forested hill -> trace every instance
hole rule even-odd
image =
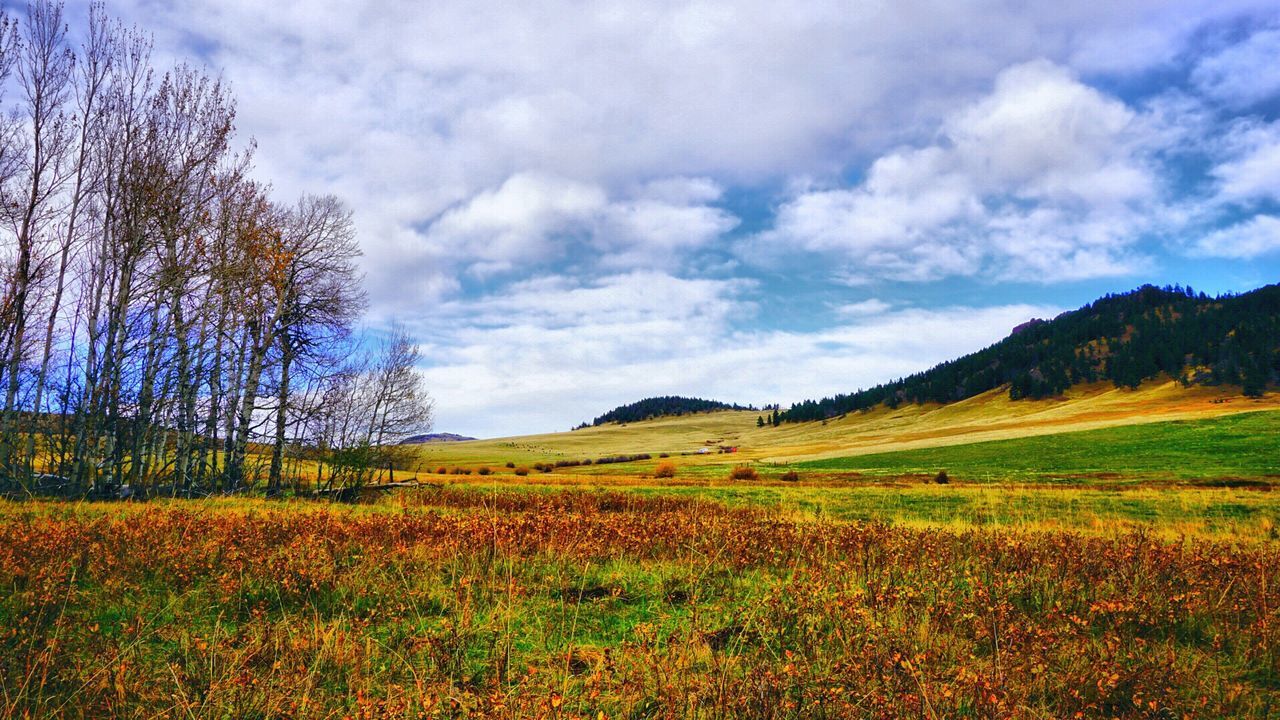
[[[597,426],[612,422],[625,423],[667,416],[678,416],[687,414],[720,410],[748,410],[753,408],[703,399],[674,396],[663,396],[643,400],[616,408],[594,419],[592,425]]]
[[[1246,395],[1260,395],[1280,381],[1280,285],[1270,285],[1245,294],[1211,297],[1180,286],[1160,288],[1147,285],[1126,294],[1110,295],[1049,321],[1034,320],[1017,327],[1009,337],[985,349],[890,383],[848,394],[801,402],[781,414],[784,423],[819,420],[883,404],[894,407],[904,403],[953,402],[1007,385],[1012,399],[1056,396],[1074,384],[1108,379],[1119,387],[1134,387],[1163,373],[1189,384],[1239,384]]]

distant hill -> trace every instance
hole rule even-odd
[[[955,402],[1007,385],[1011,399],[1052,397],[1079,383],[1109,381],[1118,387],[1136,388],[1144,381],[1164,374],[1188,384],[1238,384],[1246,396],[1259,396],[1280,382],[1280,285],[1271,285],[1243,294],[1212,297],[1179,286],[1159,288],[1148,285],[1127,293],[1110,295],[1051,320],[1033,319],[1016,327],[1009,337],[987,348],[899,380],[852,393],[798,403],[779,416],[784,423],[821,420],[881,405],[896,407],[904,403]]]
[[[754,408],[708,400],[675,396],[663,396],[643,400],[616,408],[594,419],[591,425],[598,426],[613,422],[620,423],[636,422],[665,416],[680,416],[688,414],[721,410],[750,410]]]
[[[448,442],[454,442],[475,440],[476,438],[449,433],[434,433],[428,434],[415,435],[400,441],[400,445]]]

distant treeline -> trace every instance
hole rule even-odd
[[[591,425],[598,426],[613,422],[621,423],[636,422],[659,417],[673,416],[722,410],[754,410],[755,408],[703,399],[674,396],[663,396],[643,400],[616,408],[594,419]]]
[[[1280,285],[1270,285],[1245,294],[1213,297],[1179,286],[1159,288],[1148,285],[1128,293],[1106,296],[1090,304],[1049,321],[1036,320],[1017,327],[1009,337],[987,348],[914,375],[857,392],[798,403],[779,416],[784,423],[820,420],[882,405],[896,407],[903,403],[954,402],[1007,385],[1012,399],[1058,396],[1074,384],[1104,380],[1129,389],[1163,374],[1190,384],[1240,384],[1245,395],[1257,396],[1280,381]]]

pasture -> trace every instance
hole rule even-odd
[[[1028,431],[1018,438],[989,419],[1009,403],[993,396],[964,408],[905,408],[796,427],[755,428],[755,413],[714,413],[544,436],[422,446],[395,478],[423,483],[348,505],[302,498],[108,503],[0,502],[0,715],[18,717],[503,717],[601,718],[1018,717],[1271,717],[1280,699],[1280,508],[1275,463],[1280,414],[1266,404],[1220,403],[1207,391],[1182,396],[1158,386],[1132,394],[1097,392],[1067,402],[1019,403]],[[1123,409],[1135,396],[1156,408],[1138,422]],[[730,469],[745,464],[758,478],[730,480]],[[641,454],[647,459],[598,464],[598,458]],[[654,477],[658,462],[674,463],[674,477]]]

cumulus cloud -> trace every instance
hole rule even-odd
[[[615,269],[702,246],[697,239],[721,231],[734,220],[689,201],[665,208],[632,194],[636,186],[666,178],[712,178],[723,187],[803,176],[829,178],[902,145],[929,138],[956,107],[979,96],[1002,69],[1039,57],[1092,73],[1134,73],[1172,63],[1198,29],[1241,16],[1275,14],[1266,0],[1040,5],[1003,1],[851,5],[817,0],[792,3],[785,12],[764,0],[648,3],[499,2],[379,3],[370,1],[289,3],[125,0],[112,8],[159,35],[159,53],[177,58],[197,54],[227,76],[240,100],[239,129],[259,139],[258,170],[286,196],[306,191],[337,192],[356,208],[375,310],[433,303],[459,286],[451,253],[429,237],[433,221],[527,178],[552,178],[603,193],[616,207],[609,233],[632,238],[618,247],[597,245]],[[474,271],[500,272],[547,246],[544,234],[501,228],[496,243],[479,245]],[[972,264],[973,248],[960,247],[936,267],[915,271],[921,278],[953,273]],[[1118,185],[1138,180],[1116,168],[1097,168],[1096,180]],[[891,249],[880,259],[889,266],[904,255]],[[889,207],[884,211],[912,215],[925,209]],[[1049,172],[1038,177],[1047,191],[1056,179]],[[689,238],[672,230],[678,225],[690,227]]]
[[[704,178],[667,178],[638,187],[628,198],[611,200],[602,187],[553,176],[524,173],[509,178],[498,188],[478,194],[463,205],[447,211],[431,224],[425,241],[443,257],[477,275],[485,276],[519,269],[539,268],[568,260],[581,263],[596,258],[596,264],[608,269],[629,269],[673,265],[681,259],[679,252],[697,249],[719,238],[737,224],[737,219],[723,209],[708,204],[720,198],[720,186]]]
[[[1280,122],[1264,125],[1247,125],[1235,133],[1228,143],[1233,157],[1214,167],[1213,174],[1219,182],[1219,198],[1225,202],[1244,202],[1269,199],[1280,201]]]
[[[1192,81],[1200,91],[1232,108],[1247,107],[1280,95],[1280,35],[1280,27],[1272,26],[1255,31],[1244,41],[1226,46],[1220,51],[1201,59],[1193,70]]]
[[[1134,110],[1077,80],[1069,71],[1046,61],[1034,61],[1001,72],[991,93],[947,117],[935,145],[897,149],[873,162],[863,183],[855,187],[804,192],[788,201],[778,212],[774,229],[764,234],[751,248],[789,246],[835,256],[855,275],[925,282],[952,275],[992,274],[1003,278],[1050,281],[1130,273],[1142,260],[1130,249],[1142,229],[1144,212],[1157,198],[1157,179],[1143,154],[1142,137]]]
[[[681,392],[749,402],[782,402],[877,382],[982,345],[1005,328],[1052,308],[911,309],[885,299],[842,301],[851,285],[973,277],[1055,283],[1151,270],[1161,251],[1268,258],[1268,219],[1249,220],[1276,201],[1276,131],[1256,114],[1275,96],[1275,0],[1073,3],[955,0],[916,3],[766,2],[762,0],[619,2],[444,0],[427,5],[359,0],[274,3],[251,0],[120,0],[111,10],[157,34],[158,55],[206,62],[228,80],[239,100],[238,130],[258,140],[257,171],[284,199],[305,192],[335,192],[354,208],[375,324],[401,319],[425,341],[444,428],[482,434],[561,428],[646,392]],[[777,331],[780,297],[793,312],[834,319],[825,331]],[[1165,193],[1183,180],[1174,164],[1203,168],[1172,200]],[[1150,88],[1183,77],[1180,91]],[[1210,228],[1189,240],[1184,227]]]
[[[438,402],[439,426],[474,435],[499,436],[527,432],[532,428],[565,429],[615,406],[647,396],[673,393],[706,396],[746,403],[788,402],[872,385],[988,345],[1028,318],[1056,315],[1058,308],[1026,305],[895,309],[877,298],[848,306],[839,324],[812,332],[744,330],[738,326],[757,312],[750,284],[735,280],[686,280],[662,273],[648,272],[610,276],[586,283],[564,276],[519,283],[500,295],[443,306],[433,328],[418,328],[434,341],[423,348],[433,362],[426,375]]]
[[[1196,256],[1238,259],[1252,259],[1265,255],[1280,252],[1280,217],[1269,215],[1257,215],[1246,221],[1211,232],[1200,238],[1193,246],[1192,253]]]

